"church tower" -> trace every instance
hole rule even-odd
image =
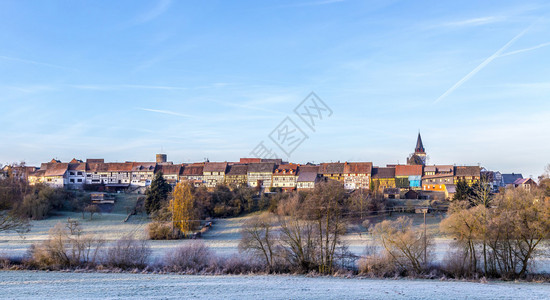
[[[415,150],[415,152],[411,154],[407,160],[407,164],[412,165],[416,165],[420,164],[425,165],[427,156],[423,144],[421,136],[419,131],[418,135]]]

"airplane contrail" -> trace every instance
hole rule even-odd
[[[516,50],[501,54],[500,57],[504,57],[506,56],[513,55],[521,53],[530,51],[548,46],[550,45],[550,42],[546,42],[532,47]]]
[[[456,83],[444,93],[435,100],[434,103],[435,104],[439,102],[446,97],[480,71],[490,63],[496,58],[498,57],[517,40],[523,36],[531,27],[530,25],[528,28],[524,30],[514,37],[502,47],[493,54],[486,59],[484,61]]]

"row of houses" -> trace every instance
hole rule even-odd
[[[47,163],[42,163],[40,168],[21,166],[10,171],[15,175],[26,179],[32,184],[43,183],[56,187],[62,187],[70,189],[82,189],[86,185],[100,185],[110,189],[124,189],[132,187],[145,187],[151,184],[155,174],[161,173],[166,181],[173,185],[183,181],[199,186],[213,188],[219,185],[240,186],[247,186],[266,191],[272,188],[288,191],[313,189],[320,181],[335,180],[341,182],[346,190],[364,189],[383,193],[390,198],[396,198],[408,191],[421,191],[425,194],[434,193],[442,193],[446,199],[456,192],[457,181],[464,181],[471,186],[484,177],[495,191],[502,187],[515,186],[530,188],[536,184],[531,178],[524,179],[521,174],[505,174],[484,170],[478,166],[434,165],[426,165],[426,153],[419,133],[415,150],[407,160],[407,165],[387,165],[383,167],[373,166],[373,162],[340,162],[303,165],[285,162],[279,159],[242,158],[237,162],[207,162],[183,164],[168,163],[166,154],[157,154],[155,162],[106,162],[102,159],[89,159],[85,161],[74,159],[67,163],[54,159]]]
[[[519,174],[503,174],[484,171],[478,166],[430,165],[388,165],[384,167],[373,166],[373,162],[340,162],[303,165],[274,160],[244,158],[237,162],[207,162],[184,164],[175,164],[163,161],[151,162],[106,162],[102,159],[88,159],[84,161],[74,159],[67,163],[56,160],[41,164],[40,168],[29,169],[26,175],[30,184],[43,183],[51,186],[72,189],[80,189],[87,185],[102,185],[108,188],[121,189],[132,187],[144,187],[150,185],[155,175],[161,173],[166,181],[173,185],[182,181],[189,182],[195,186],[203,186],[213,188],[221,184],[233,186],[247,186],[264,190],[276,188],[286,191],[312,189],[319,182],[329,180],[341,181],[346,190],[366,189],[382,192],[393,198],[408,190],[418,190],[430,192],[440,192],[450,195],[454,193],[457,181],[462,180],[471,185],[480,180],[483,174],[490,175],[492,185],[501,187],[517,183],[524,178]]]

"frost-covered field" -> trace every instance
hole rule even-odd
[[[85,233],[93,233],[99,235],[109,242],[115,241],[126,234],[133,234],[139,238],[145,238],[145,228],[148,221],[144,216],[134,216],[127,222],[123,222],[127,215],[121,213],[105,213],[101,215],[95,215],[93,220],[89,220],[88,214],[83,220],[81,214],[68,212],[59,212],[58,215],[41,221],[33,221],[31,231],[22,237],[15,233],[0,233],[0,256],[23,256],[30,245],[47,239],[49,230],[59,222],[66,222],[68,218],[74,219],[80,222]],[[237,249],[240,238],[240,228],[247,217],[220,219],[215,221],[213,228],[203,236],[202,240],[219,255],[226,256],[237,253]],[[366,245],[372,239],[367,235],[356,231],[345,236],[344,239],[350,250],[357,255],[363,254]],[[181,244],[190,242],[190,240],[180,240],[178,241],[150,241],[153,251],[153,258],[160,258],[168,251]],[[450,241],[445,239],[438,239],[436,253],[439,260],[447,249]]]
[[[81,214],[68,212],[59,212],[57,216],[49,217],[48,219],[32,222],[31,232],[27,233],[22,237],[15,233],[0,233],[0,256],[23,256],[31,244],[35,243],[39,243],[48,238],[48,231],[59,222],[66,222],[68,218],[74,219],[79,221],[85,233],[91,233],[99,235],[109,243],[117,240],[127,234],[133,234],[138,238],[146,238],[145,230],[146,226],[149,221],[144,217],[140,216],[134,216],[127,222],[123,222],[127,215],[120,213],[105,213],[101,215],[94,215],[93,220],[89,220],[89,214],[83,220]],[[217,220],[213,230],[207,233],[202,240],[217,253],[221,255],[230,255],[237,252],[237,247],[240,237],[239,231],[244,219],[242,218]],[[162,257],[167,251],[181,244],[190,242],[190,240],[180,240],[178,241],[149,241],[153,251],[153,259]]]
[[[128,234],[133,234],[139,238],[146,238],[145,228],[149,220],[143,216],[134,216],[127,222],[122,222],[127,216],[123,213],[105,213],[101,215],[94,215],[94,220],[89,220],[89,215],[86,215],[86,219],[82,219],[81,213],[61,212],[57,215],[41,221],[33,221],[31,231],[22,237],[15,233],[0,233],[0,256],[17,257],[23,256],[31,244],[40,242],[47,239],[49,230],[59,222],[66,222],[68,218],[75,219],[81,222],[84,232],[97,234],[104,238],[109,244]],[[238,252],[238,245],[240,238],[240,228],[247,217],[220,219],[215,221],[213,228],[200,239],[217,254],[223,256],[229,256]],[[371,243],[371,237],[359,230],[354,230],[343,238],[350,250],[357,255],[362,255],[367,244]],[[149,241],[153,251],[152,260],[161,259],[169,251],[179,245],[191,242],[191,240],[179,240],[177,241]],[[443,237],[437,237],[435,241],[435,250],[433,254],[436,261],[441,261],[448,250],[452,241]],[[550,272],[550,257],[539,259],[536,263],[533,271],[540,272]],[[428,227],[428,231],[437,236],[438,224],[434,222]],[[419,223],[414,225],[421,226]]]
[[[550,294],[550,284],[502,282],[479,283],[429,280],[347,279],[331,277],[311,278],[300,276],[192,276],[137,274],[71,273],[15,271],[2,271],[0,275],[0,288],[3,299],[26,299],[30,298],[51,299],[97,299],[129,298],[144,299],[148,298],[161,299],[181,298],[222,299],[498,299],[547,299]]]

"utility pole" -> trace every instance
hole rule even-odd
[[[424,215],[424,262],[426,265],[427,261],[427,232],[426,217],[426,213],[428,213],[428,208],[421,208],[421,210]]]

